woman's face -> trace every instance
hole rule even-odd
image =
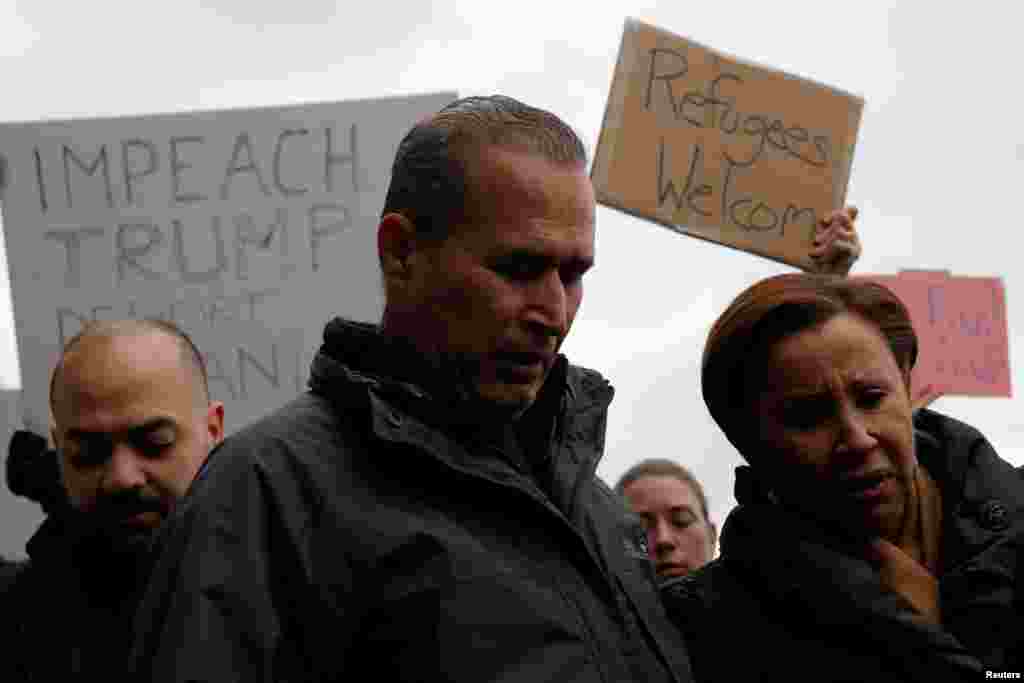
[[[851,532],[895,540],[899,538],[916,468],[911,407],[907,383],[908,370],[901,369],[877,327],[858,316],[843,313],[820,325],[779,340],[769,352],[768,366],[752,389],[762,449],[754,455],[758,467],[766,467],[781,498],[815,516],[840,523]]]
[[[659,576],[664,578],[684,575],[704,565],[713,558],[717,531],[704,516],[697,496],[689,484],[674,476],[644,476],[628,484],[623,490],[631,508],[641,519],[647,531],[649,553]]]

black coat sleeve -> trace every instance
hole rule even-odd
[[[305,669],[310,661],[324,661],[309,651],[319,646],[324,601],[314,580],[313,557],[338,551],[318,547],[325,536],[318,532],[319,501],[313,480],[288,445],[270,439],[241,439],[218,450],[178,511],[161,533],[152,577],[135,619],[136,638],[131,659],[132,680],[159,683],[251,683],[316,679],[316,673]],[[346,642],[345,629],[332,629],[333,664],[341,670]],[[337,586],[345,583],[335,570],[332,599],[337,600]]]

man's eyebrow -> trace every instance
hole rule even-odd
[[[177,431],[179,425],[171,418],[162,416],[147,420],[140,424],[129,428],[128,432],[134,434],[144,434],[167,428]]]
[[[142,435],[165,428],[169,428],[177,431],[178,427],[177,422],[169,417],[161,416],[147,420],[137,425],[134,425],[123,431],[130,435]],[[95,431],[77,428],[71,428],[66,433],[66,438],[70,439],[79,440],[93,438],[109,438],[109,432]]]

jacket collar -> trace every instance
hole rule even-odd
[[[314,359],[311,370],[310,386],[315,392],[327,394],[336,391],[341,384],[371,385],[389,395],[403,394],[408,398],[443,405],[449,416],[457,420],[468,412],[478,419],[465,365],[455,356],[441,353],[427,354],[415,348],[411,342],[404,338],[383,334],[377,325],[336,318],[325,327],[324,341]],[[559,355],[535,405],[539,411],[552,412],[557,410],[564,396],[582,410],[607,407],[614,393],[607,381],[594,371],[571,366],[563,355]],[[536,411],[532,406],[523,419]]]
[[[489,443],[506,452],[510,443],[529,455],[529,463],[515,463],[535,469],[545,467],[553,445],[586,443],[593,447],[567,449],[575,459],[594,467],[603,447],[606,412],[614,392],[606,380],[594,371],[573,366],[560,354],[537,400],[518,420],[493,423],[483,418],[467,382],[460,379],[467,374],[457,358],[440,354],[424,354],[403,338],[386,335],[375,325],[335,318],[325,328],[324,341],[312,364],[310,387],[316,393],[336,400],[345,397],[349,407],[369,393],[376,434],[389,440],[422,441],[432,429],[439,440],[435,445],[445,454],[451,451],[440,446],[454,438],[465,443]]]
[[[445,378],[445,360],[439,355],[432,356],[418,352],[409,341],[403,338],[383,334],[376,325],[336,318],[327,324],[324,333],[324,340],[312,364],[310,383],[312,390],[327,394],[336,389],[341,383],[370,384],[385,386],[413,397],[453,400],[463,394],[450,374]]]

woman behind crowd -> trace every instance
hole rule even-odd
[[[665,459],[647,459],[633,466],[621,477],[615,488],[616,492],[624,496],[630,507],[641,519],[647,533],[647,551],[660,578],[665,579],[685,575],[709,562],[714,556],[717,534],[716,526],[710,521],[706,496],[700,483],[687,468],[673,461]]]
[[[1021,671],[1024,640],[1022,554],[1024,535],[1024,482],[975,428],[926,409],[913,411],[908,385],[919,347],[906,309],[890,291],[876,284],[818,275],[790,274],[766,279],[742,293],[712,327],[704,352],[701,389],[712,416],[749,465],[737,471],[737,506],[723,526],[720,558],[688,577],[669,582],[662,588],[666,603],[687,635],[697,680],[947,681],[983,679],[986,671]]]

